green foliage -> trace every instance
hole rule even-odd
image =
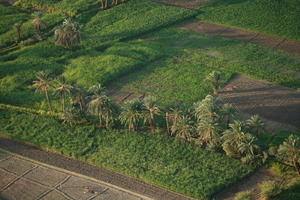
[[[13,111],[0,110],[0,132],[5,135],[31,143],[46,148],[82,159],[94,164],[105,167],[151,182],[183,194],[203,199],[209,198],[215,193],[230,185],[253,171],[253,167],[241,164],[238,160],[232,159],[222,154],[214,152],[207,151],[167,136],[137,132],[130,132],[119,130],[104,130],[98,129],[92,126],[81,126],[71,127],[52,118],[48,118],[31,114],[23,114]]]
[[[244,192],[240,192],[236,194],[234,200],[254,200],[254,196],[252,192],[250,191],[246,191]]]
[[[272,197],[274,197],[280,193],[282,189],[280,184],[278,182],[274,181],[266,181],[261,184],[260,185],[261,193],[260,193],[262,197],[263,197],[267,200],[271,198]]]
[[[95,55],[91,54],[83,56],[70,60],[70,65],[68,65],[63,75],[70,81],[78,83],[88,88],[95,84],[99,82],[105,84],[119,77],[132,71],[142,67],[144,63],[145,64],[161,56],[163,56],[161,46],[156,43],[145,41],[133,41],[135,42],[122,43],[118,43],[111,47],[106,49],[104,53],[100,53],[94,52]]]
[[[200,10],[200,15],[197,17],[202,20],[218,24],[222,24],[232,26],[239,27],[250,30],[255,31],[263,32],[288,38],[300,40],[300,25],[298,20],[300,17],[300,2],[297,0],[250,0],[252,1],[244,0],[229,0],[225,1],[221,0],[213,0],[202,8]]]
[[[272,200],[299,200],[300,198],[300,181],[296,181],[296,182],[292,184],[286,189],[284,189],[281,193],[276,196],[277,197],[272,198]]]
[[[103,12],[99,12],[86,24],[84,29],[85,33],[84,34],[89,36],[83,42],[85,46],[98,46],[102,43],[111,40],[118,40],[128,38],[132,38],[137,36],[174,23],[185,19],[190,18],[197,13],[194,11],[169,6],[165,6],[151,1],[145,0],[131,0],[126,3],[104,11]]]

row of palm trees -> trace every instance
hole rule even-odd
[[[223,103],[220,99],[213,95],[207,95],[206,98],[191,105],[175,105],[166,109],[162,109],[158,100],[153,97],[147,97],[143,100],[139,99],[130,100],[125,102],[120,106],[112,101],[105,93],[105,88],[100,84],[94,85],[86,91],[82,86],[68,84],[63,77],[52,79],[47,72],[39,72],[33,84],[37,92],[44,94],[48,106],[50,111],[54,111],[51,105],[51,101],[48,94],[50,90],[60,98],[61,106],[61,112],[64,113],[65,121],[72,122],[77,117],[71,116],[75,113],[71,109],[78,109],[87,115],[97,116],[100,128],[112,128],[118,122],[130,131],[135,131],[149,127],[151,132],[155,132],[159,124],[161,129],[166,130],[169,135],[194,143],[203,147],[222,149],[229,156],[238,158],[245,162],[251,162],[262,156],[262,152],[259,147],[257,142],[257,138],[264,129],[264,123],[258,115],[253,116],[248,120],[244,122],[238,120],[238,112],[232,105]]]

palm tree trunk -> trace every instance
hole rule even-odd
[[[106,122],[105,120],[106,125],[106,129],[110,128],[109,127],[109,118],[107,114],[106,117]]]
[[[170,135],[169,124],[169,114],[170,113],[166,112],[166,121],[167,131],[168,135]]]
[[[65,108],[65,96],[66,95],[62,94],[62,112],[64,112]]]
[[[154,120],[154,116],[151,112],[150,114],[150,126],[151,132],[154,132],[155,128]]]
[[[99,116],[99,128],[103,128],[103,125],[102,118],[103,117]]]
[[[45,94],[48,105],[49,108],[51,112],[53,111],[52,108],[48,94],[48,92],[49,91],[45,90]]]
[[[298,175],[300,176],[300,170],[297,163],[297,159],[295,155],[293,158],[293,165]]]

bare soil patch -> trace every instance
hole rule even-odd
[[[164,4],[173,6],[185,8],[190,9],[197,9],[199,8],[209,1],[210,0],[151,0],[153,1]]]
[[[254,174],[250,176],[245,178],[241,181],[222,192],[216,195],[216,199],[221,200],[233,200],[236,193],[243,191],[252,191],[255,195],[257,200],[258,198],[259,200],[259,192],[260,194],[259,184],[260,184],[265,181],[277,181],[281,179],[275,175],[271,170],[264,168],[259,168]]]
[[[221,90],[219,95],[224,101],[224,102],[232,104],[236,107],[243,112],[251,115],[258,114],[266,119],[284,124],[290,125],[290,127],[299,128],[300,122],[300,92],[295,90],[252,79],[241,75],[238,75],[232,79],[226,87]]]
[[[249,42],[262,46],[266,46],[283,50],[291,53],[295,53],[300,54],[300,42],[295,40],[289,40],[282,38],[270,35],[259,33],[243,30],[226,26],[213,24],[197,20],[193,20],[193,21],[183,24],[180,27],[184,29],[190,30],[211,35],[223,37]]]

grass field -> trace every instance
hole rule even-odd
[[[226,155],[201,149],[177,139],[166,136],[139,132],[130,132],[118,130],[112,130],[106,131],[90,126],[71,127],[55,120],[31,114],[22,114],[17,112],[0,110],[0,133],[14,138],[32,143],[43,148],[48,148],[94,164],[115,170],[147,181],[196,198],[207,199],[216,192],[235,182],[241,178],[254,170],[254,168],[243,164],[239,161],[228,157]]]
[[[300,72],[300,60],[298,55],[297,58],[290,58],[289,54],[273,49],[259,46],[234,40],[212,36],[174,28],[170,28],[148,36],[152,40],[158,42],[168,50],[168,56],[151,64],[140,70],[126,76],[113,85],[128,89],[135,92],[149,94],[160,97],[164,104],[179,102],[191,103],[201,99],[210,92],[209,86],[205,83],[204,79],[208,73],[214,70],[221,71],[224,77],[223,83],[227,82],[233,74],[237,73],[252,77],[256,79],[268,81],[280,85],[296,89],[300,89],[300,79],[294,75]]]
[[[226,1],[222,0],[213,0],[200,9],[201,12],[198,18],[202,20],[218,24],[222,24],[240,28],[248,30],[257,31],[292,39],[300,40],[300,25],[299,21],[300,15],[300,0],[228,0]]]

